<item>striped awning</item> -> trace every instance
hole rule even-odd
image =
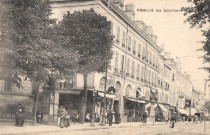
[[[150,107],[151,105],[151,103],[149,103],[145,105],[145,109]]]
[[[156,104],[152,106],[154,107],[152,108],[156,108],[158,106],[165,112],[167,112],[169,110],[166,108],[161,104]]]
[[[106,98],[115,98],[116,96],[117,95],[106,93]],[[98,92],[98,94],[100,97],[104,97],[104,93],[102,92]]]
[[[169,110],[162,105],[163,104],[158,104],[161,109],[166,112]]]

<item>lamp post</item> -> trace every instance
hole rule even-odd
[[[106,69],[105,76],[105,80],[104,93],[104,103],[103,110],[102,121],[100,125],[103,126],[105,126],[105,122],[106,110],[106,90],[107,76],[107,66]]]

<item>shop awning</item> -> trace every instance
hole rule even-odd
[[[162,104],[158,104],[161,109],[166,112],[167,111],[169,110],[165,108]]]
[[[106,98],[115,98],[116,96],[117,95],[106,93]],[[98,92],[98,94],[100,97],[104,97],[104,93],[102,92]]]
[[[156,108],[158,105],[164,112],[165,110],[165,112],[169,110],[166,108],[161,104],[156,104],[152,106],[154,107],[152,108]]]
[[[191,115],[196,115],[194,114],[198,111],[194,108],[191,108]]]
[[[151,106],[151,103],[149,103],[145,105],[145,109]]]
[[[145,101],[136,99],[125,97],[127,99],[134,102],[141,103],[145,103]]]
[[[153,108],[156,108],[157,106],[157,104],[153,105]]]
[[[178,108],[178,111],[182,114],[188,115],[187,111],[184,109]]]

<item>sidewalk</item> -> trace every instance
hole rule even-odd
[[[132,127],[142,126],[144,125],[140,122],[123,123],[117,124],[113,124],[112,126],[108,126],[108,124],[105,125],[107,126],[101,126],[97,123],[95,123],[95,127],[90,127],[90,123],[80,124],[79,123],[73,124],[68,128],[64,128],[62,129],[54,125],[49,125],[37,124],[34,126],[32,126],[31,122],[25,122],[24,127],[18,127],[14,126],[14,122],[0,122],[0,135],[35,135],[39,133],[62,132],[74,131],[89,130],[105,129],[110,128],[115,128]],[[154,125],[166,124],[166,122],[156,122]],[[153,123],[152,122],[148,122],[147,125],[153,125]]]

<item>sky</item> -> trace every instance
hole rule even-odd
[[[125,0],[125,4],[129,3],[133,3],[135,6],[135,20],[143,20],[148,26],[152,26],[154,34],[158,36],[157,42],[159,46],[164,45],[164,50],[167,52],[171,52],[173,58],[179,58],[182,65],[182,69],[186,72],[191,75],[192,80],[195,87],[203,91],[204,79],[208,77],[209,74],[205,71],[199,68],[206,66],[202,64],[203,60],[199,57],[203,55],[203,52],[196,50],[202,47],[201,41],[204,39],[200,30],[195,28],[191,29],[189,23],[184,23],[186,18],[181,11],[175,12],[172,10],[179,10],[183,7],[191,6],[191,3],[187,2],[187,0]],[[170,10],[171,8],[171,12],[164,12],[164,9]],[[144,12],[140,9],[145,9],[148,11]],[[152,8],[153,12],[149,12]],[[157,12],[158,9],[161,12]]]

